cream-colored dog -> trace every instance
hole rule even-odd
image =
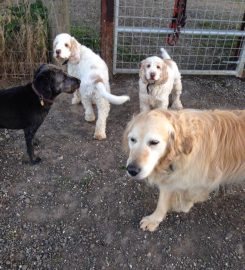
[[[69,74],[80,79],[81,80],[80,89],[76,91],[72,100],[72,104],[76,104],[82,102],[85,110],[85,120],[89,122],[95,121],[95,116],[92,104],[95,103],[98,110],[98,118],[96,122],[96,126],[94,136],[95,139],[101,140],[106,138],[106,122],[110,108],[109,102],[113,104],[121,104],[129,100],[129,96],[115,96],[110,93],[110,88],[108,70],[107,65],[101,57],[85,46],[80,44],[75,38],[65,33],[57,35],[53,43],[54,57],[59,60],[66,60]]]
[[[245,180],[245,110],[229,111],[216,110],[212,111],[185,110],[175,111],[167,111],[159,109],[141,113],[132,119],[127,126],[124,136],[124,145],[129,152],[129,156],[127,162],[127,170],[129,175],[136,179],[142,179],[147,178],[150,183],[154,184],[158,187],[160,192],[156,210],[150,215],[143,218],[139,224],[143,230],[155,231],[169,210],[176,211],[188,212],[195,203],[203,201],[207,199],[210,192],[214,190],[223,184],[238,183]]]
[[[139,91],[140,111],[148,111],[152,108],[158,108],[167,109],[169,105],[169,101],[170,93],[172,96],[172,103],[171,108],[176,109],[182,109],[182,104],[180,98],[182,92],[182,88],[181,75],[179,71],[176,63],[170,57],[166,50],[162,48],[161,50],[162,54],[162,58],[156,56],[152,56],[147,58],[141,62],[139,76]]]

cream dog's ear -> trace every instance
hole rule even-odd
[[[77,62],[81,61],[80,60],[80,49],[79,44],[75,38],[73,37],[71,37],[71,48],[70,46],[71,53],[71,57],[72,59],[70,60]]]
[[[161,73],[160,77],[159,82],[164,83],[168,80],[168,75],[166,62],[165,64],[163,59],[162,61],[162,66]]]
[[[144,60],[143,59],[140,63],[139,76],[142,80],[144,83],[146,81],[145,74],[145,65],[146,61]]]

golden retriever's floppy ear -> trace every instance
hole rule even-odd
[[[183,154],[187,155],[191,153],[193,146],[193,140],[191,134],[183,134],[183,133],[180,129],[176,128],[175,127],[175,131],[170,134],[169,138],[169,142],[170,148],[174,148],[172,149],[175,153],[175,155]]]
[[[169,121],[171,125],[171,128],[169,128],[169,138],[168,142],[169,154],[171,155],[171,159],[180,154],[183,154],[188,155],[192,151],[193,145],[193,138],[190,132],[185,127],[183,130],[183,125],[181,124],[182,120],[175,114],[168,111],[164,111],[165,116]]]
[[[127,154],[129,153],[128,139],[128,135],[130,130],[130,126],[129,124],[131,123],[128,123],[126,128],[123,134],[122,143],[122,147],[124,152]]]
[[[124,151],[124,152],[128,154],[129,152],[128,137],[128,135],[131,130],[134,123],[134,121],[135,115],[133,115],[132,119],[130,121],[127,125],[125,130],[123,134],[122,143],[122,147]]]
[[[73,37],[71,37],[71,48],[70,46],[72,61],[78,61],[79,63],[80,59],[80,49],[78,41]]]
[[[168,75],[166,62],[165,64],[163,60],[162,61],[162,68],[160,77],[159,82],[161,83],[165,83],[168,79]]]
[[[183,153],[187,155],[191,153],[193,146],[193,140],[191,136],[188,136],[184,137],[181,143],[182,151]]]

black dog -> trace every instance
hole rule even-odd
[[[23,129],[24,131],[27,149],[27,152],[30,158],[30,163],[35,164],[42,160],[38,157],[34,157],[33,142],[35,134],[47,115],[53,103],[56,96],[63,92],[68,93],[73,93],[80,85],[80,80],[74,77],[70,76],[59,68],[50,64],[42,64],[35,73],[33,82],[24,86],[20,86],[2,90],[0,90],[0,128],[13,129]]]

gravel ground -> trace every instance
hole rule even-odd
[[[207,269],[211,270],[226,269],[238,270],[245,269],[245,191],[244,186],[223,190],[212,195],[208,201],[195,205],[189,213],[170,213],[155,233],[140,231],[139,224],[140,219],[154,210],[157,198],[157,191],[143,182],[136,182],[127,177],[124,169],[126,158],[121,149],[121,137],[126,124],[133,114],[138,111],[138,76],[116,76],[112,82],[112,92],[117,94],[128,93],[131,97],[131,102],[121,106],[112,106],[108,122],[108,139],[100,142],[93,140],[94,124],[87,123],[83,120],[84,112],[80,105],[70,106],[71,96],[65,95],[58,97],[47,118],[37,133],[41,142],[37,150],[42,159],[41,165],[32,166],[22,163],[27,159],[22,131],[0,130],[0,168],[1,172],[0,199],[0,269],[138,269]],[[245,109],[245,99],[244,82],[234,77],[193,77],[183,76],[183,101],[184,107],[199,108],[236,108]],[[7,83],[0,82],[1,86]]]

